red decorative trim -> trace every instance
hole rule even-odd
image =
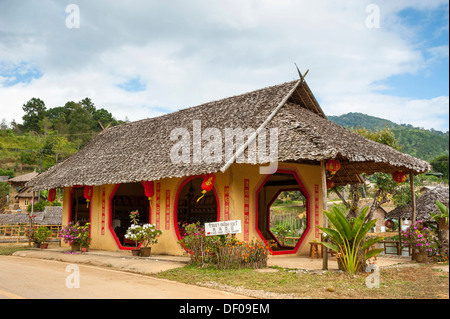
[[[297,173],[296,169],[279,169],[275,172],[277,173],[292,174],[295,178],[299,187],[296,187],[296,189],[300,189],[306,198],[307,207],[306,211],[307,215],[307,226],[305,230],[296,245],[292,250],[280,251],[273,251],[269,245],[269,249],[273,255],[296,254],[298,251],[302,243],[308,234],[310,230],[311,226],[310,211],[310,195],[307,189],[304,185]],[[268,244],[264,237],[258,228],[258,194],[267,181],[271,175],[268,175],[260,184],[254,194],[255,200],[255,227],[256,231],[264,243]]]
[[[160,230],[160,195],[161,185],[162,184],[158,183],[156,185],[156,200],[155,223],[157,229]]]
[[[101,223],[101,235],[104,236],[105,234],[106,213],[106,192],[105,187],[101,187],[102,195],[102,204]]]
[[[249,210],[249,179],[244,179],[244,241],[249,241],[249,225],[250,221]]]
[[[230,206],[229,205],[229,186],[225,186],[224,189],[224,220],[226,221],[230,220],[229,211]]]
[[[319,238],[320,237],[319,222],[319,185],[317,184],[315,184],[314,199],[314,208],[315,226],[315,238]]]
[[[203,178],[207,175],[195,175],[197,176],[192,176],[188,177],[182,181],[179,185],[176,190],[176,195],[174,199],[173,212],[173,219],[174,229],[178,240],[181,240],[181,236],[179,232],[178,223],[177,225],[178,220],[177,213],[178,202],[181,191],[188,182],[194,179],[198,178],[205,179]],[[214,184],[213,190],[216,198],[217,208],[217,221],[220,221],[220,203],[218,195],[216,188],[216,184]]]
[[[170,190],[166,190],[166,199],[165,216],[165,230],[170,230]]]

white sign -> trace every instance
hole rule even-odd
[[[208,223],[205,223],[205,232],[206,236],[222,235],[231,234],[241,233],[242,232],[241,227],[241,221],[239,220],[234,220],[232,221],[224,221]]]

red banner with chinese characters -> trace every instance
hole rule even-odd
[[[166,190],[166,200],[165,217],[165,229],[168,230],[170,229],[170,190]]]
[[[105,235],[105,229],[106,211],[106,193],[105,188],[102,188],[102,205],[101,222],[101,234],[102,236]]]
[[[228,221],[229,219],[229,186],[225,186],[224,189],[224,221]]]
[[[249,181],[248,179],[244,179],[244,241],[249,241],[249,193]]]
[[[315,238],[319,238],[320,236],[320,232],[318,227],[319,225],[319,185],[316,184],[315,186],[314,199],[314,210],[315,228]]]
[[[160,183],[157,183],[156,186],[156,202],[155,217],[155,221],[156,229],[160,230]]]

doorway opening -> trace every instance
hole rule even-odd
[[[296,253],[304,239],[310,228],[310,214],[309,195],[296,173],[293,171],[280,170],[275,173],[267,177],[257,192],[257,231],[261,237],[269,246],[273,254],[285,254]]]
[[[122,184],[118,185],[117,184],[110,197],[110,201],[109,205],[110,209],[110,229],[116,242],[121,249],[131,249],[135,247],[135,242],[127,239],[124,237],[128,228],[131,224],[130,215],[132,211],[139,211],[139,224],[145,224],[150,222],[150,207],[148,198],[145,195],[145,191],[143,185],[140,183],[124,183]]]
[[[87,202],[84,196],[84,187],[73,187],[70,193],[71,199],[71,203],[69,217],[69,222],[79,223],[82,226],[90,222],[90,204],[88,208]]]

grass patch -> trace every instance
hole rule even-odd
[[[415,267],[404,267],[384,269],[380,269],[380,288],[367,288],[365,279],[371,274],[361,273],[351,277],[344,272],[305,272],[279,268],[274,272],[258,272],[251,269],[229,270],[219,270],[212,268],[199,268],[189,265],[182,268],[174,269],[154,275],[155,277],[182,282],[188,284],[204,286],[213,281],[217,286],[226,285],[237,289],[241,288],[288,295],[298,298],[329,299],[449,299],[449,274],[440,271],[436,272],[432,264]]]
[[[28,250],[29,248],[28,246],[10,245],[6,245],[4,246],[0,245],[0,255],[12,255],[13,253],[17,251]]]

